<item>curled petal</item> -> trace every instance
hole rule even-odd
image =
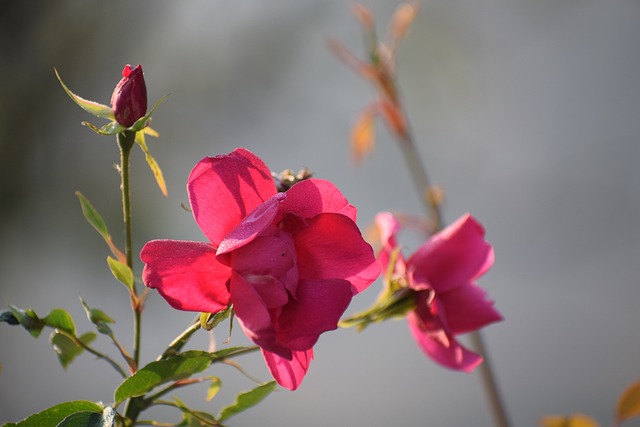
[[[278,355],[262,349],[262,353],[267,366],[273,377],[279,385],[293,391],[298,388],[307,372],[310,364],[314,357],[313,349],[302,351],[293,351],[291,360],[284,358]]]
[[[309,218],[322,213],[339,213],[346,216],[355,222],[357,210],[354,206],[350,205],[342,193],[331,182],[320,179],[310,178],[297,183],[286,192],[287,198],[282,204],[281,210],[282,214],[293,214],[302,218]]]
[[[482,273],[488,269],[493,261],[493,250],[490,244],[484,240],[484,229],[471,215],[467,214],[434,236],[413,254],[407,264],[427,280],[436,292],[440,295],[466,283],[471,282]]]
[[[479,329],[489,324],[503,319],[502,315],[494,308],[493,302],[488,299],[485,291],[474,284],[469,283],[443,294],[438,297],[440,303],[446,313],[447,320],[447,324],[453,333],[458,334],[469,332]]]
[[[218,248],[217,255],[223,255],[246,245],[271,226],[278,212],[281,201],[287,198],[284,193],[278,193],[260,205],[255,209],[236,227],[227,234]]]
[[[199,226],[206,236],[215,246],[219,245],[226,235],[257,207],[276,193],[276,189],[269,170],[262,160],[246,149],[238,148],[228,155],[203,158],[194,168],[189,177],[187,188],[194,217]]]
[[[324,213],[316,216],[308,221],[308,226],[292,232],[297,250],[299,274],[301,279],[343,279],[351,282],[354,295],[367,288],[380,274],[380,266],[376,261],[371,246],[364,241],[356,224],[344,215],[329,213]]]
[[[320,334],[324,332],[337,329],[340,318],[348,306],[352,298],[351,284],[347,280],[333,279],[326,279],[322,280],[304,280],[299,282],[295,297],[283,309],[277,320],[277,340],[292,350],[301,351],[311,349],[318,339]]]
[[[145,265],[142,275],[142,279],[146,286],[156,289],[172,307],[181,310],[215,313],[227,307],[230,301],[226,283],[230,276],[231,270],[217,261],[215,257],[215,248],[209,244],[195,242],[168,240],[156,240],[146,243],[139,256]]]
[[[415,312],[411,312],[407,317],[409,328],[413,337],[423,351],[431,358],[438,363],[450,369],[470,372],[482,362],[482,358],[459,344],[456,340],[454,336],[445,329],[434,329],[426,328],[419,316]]]

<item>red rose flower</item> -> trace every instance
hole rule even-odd
[[[379,276],[380,268],[369,245],[363,239],[355,222],[356,210],[331,182],[318,179],[302,180],[283,193],[278,193],[269,170],[259,157],[241,147],[226,156],[208,157],[199,162],[191,172],[187,187],[195,220],[210,243],[167,240],[151,241],[142,248],[141,257],[144,263],[143,280],[146,285],[157,290],[175,309],[215,313],[232,304],[240,324],[247,336],[260,347],[269,370],[280,385],[293,390],[299,386],[313,358],[313,347],[322,333],[334,329],[354,295],[366,288]]]

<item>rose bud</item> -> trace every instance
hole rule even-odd
[[[127,63],[122,72],[123,77],[118,83],[112,95],[111,102],[116,121],[121,125],[125,127],[130,127],[139,119],[145,116],[147,108],[147,92],[142,67],[138,64],[134,69]]]

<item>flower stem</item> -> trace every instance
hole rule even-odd
[[[479,367],[479,371],[492,412],[497,426],[502,427],[509,427],[510,425],[508,418],[493,372],[492,365],[486,350],[481,333],[478,331],[474,331],[470,335],[472,345],[475,351],[483,357],[483,361]]]
[[[193,323],[184,331],[177,337],[173,340],[167,348],[156,360],[162,360],[167,358],[177,353],[186,343],[195,332],[201,328],[201,324],[199,320],[200,316],[197,316]]]
[[[130,186],[129,173],[130,169],[129,162],[131,150],[135,143],[135,131],[125,131],[117,134],[117,141],[120,149],[121,159],[120,167],[124,230],[125,234],[125,253],[127,265],[133,272],[131,212],[130,197]],[[135,283],[132,289],[131,301],[132,309],[134,316],[134,350],[133,359],[137,367],[139,365],[140,345],[140,333],[141,313],[142,309],[140,301],[137,297],[137,293]]]
[[[117,364],[113,359],[108,356],[104,354],[99,352],[83,342],[77,337],[73,334],[60,330],[56,330],[59,334],[63,335],[69,339],[76,345],[82,348],[88,352],[99,358],[104,360],[108,363],[124,378],[128,377],[125,372],[120,365]]]
[[[396,134],[404,156],[406,163],[424,206],[433,224],[434,233],[441,230],[444,226],[444,222],[440,207],[439,202],[433,195],[433,191],[424,165],[420,158],[413,136],[409,128],[407,115],[397,100],[397,107],[404,117],[404,121],[407,125],[404,134]],[[488,355],[480,331],[471,331],[470,336],[474,350],[483,358],[483,363],[479,366],[480,376],[497,427],[510,427],[506,412],[506,408],[501,397],[495,376],[492,370]]]
[[[402,152],[406,163],[422,202],[432,222],[432,228],[435,232],[441,230],[444,226],[440,205],[433,195],[433,191],[425,167],[420,158],[412,136],[409,130],[403,135],[398,135]]]

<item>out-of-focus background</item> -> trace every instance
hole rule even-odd
[[[169,198],[161,196],[139,150],[133,156],[134,245],[138,249],[151,238],[204,239],[188,212],[183,211],[187,174],[199,159],[244,146],[261,156],[273,170],[308,166],[320,177],[332,180],[359,209],[359,226],[366,227],[380,209],[420,213],[421,207],[397,147],[381,125],[375,153],[356,169],[349,156],[348,133],[360,109],[373,98],[373,90],[333,56],[325,43],[330,36],[341,40],[354,51],[363,52],[362,35],[345,1],[194,1],[188,2],[6,1],[0,3],[0,304],[31,308],[42,315],[59,306],[73,313],[80,331],[90,331],[77,296],[117,318],[116,333],[129,344],[131,322],[125,290],[113,280],[106,266],[107,248],[82,217],[74,191],[82,191],[103,215],[120,243],[120,206],[115,138],[97,136],[79,123],[85,119],[101,125],[72,103],[53,76],[55,66],[69,87],[81,96],[107,103],[125,63],[143,64],[151,103],[168,92],[172,94],[155,113],[153,125],[162,138],[148,142],[168,181]],[[484,334],[514,426],[534,426],[543,414],[585,412],[610,426],[615,402],[622,390],[640,377],[640,79],[640,2],[633,0],[429,0],[424,5],[399,53],[400,83],[423,158],[434,181],[446,190],[446,218],[450,222],[469,210],[484,224],[496,251],[496,266],[481,281],[507,320],[486,329]],[[323,335],[316,347],[316,359],[298,392],[276,392],[256,408],[231,420],[229,425],[328,426],[490,426],[491,420],[477,375],[447,371],[426,358],[415,345],[403,321],[379,324],[359,334],[347,329]],[[15,421],[60,402],[82,398],[110,403],[119,378],[107,365],[85,354],[63,371],[44,334],[36,340],[20,328],[0,323],[0,421]],[[143,360],[150,361],[192,320],[193,314],[175,312],[156,294],[151,294],[143,322]],[[205,387],[196,387],[179,395],[198,408],[215,412],[253,384],[232,368],[220,367],[224,391],[212,402],[204,402]],[[364,2],[375,12],[382,33],[397,3],[375,0]],[[250,373],[266,381],[269,377],[259,355],[239,360]],[[351,312],[371,304],[380,288],[378,282],[354,301]],[[154,413],[164,421],[179,420],[177,413],[165,409]],[[238,327],[232,335],[231,345],[248,344]],[[209,337],[202,332],[192,347],[207,348]],[[116,354],[106,340],[95,346]],[[228,336],[223,329],[216,336],[219,346]]]

